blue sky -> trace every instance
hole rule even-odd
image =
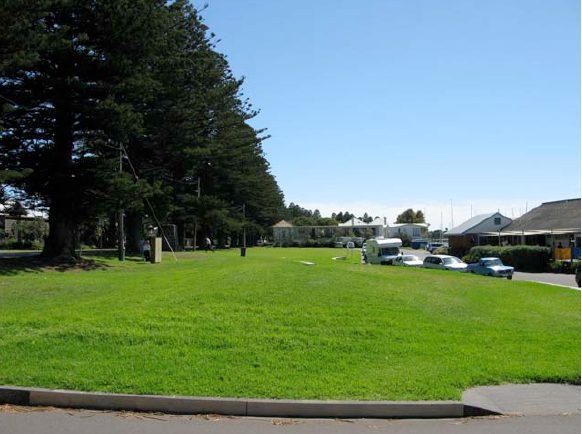
[[[456,226],[473,215],[500,210],[509,217],[516,217],[542,202],[580,197],[580,4],[578,0],[367,0],[359,2],[339,0],[207,0],[208,6],[201,15],[220,41],[216,49],[225,54],[236,77],[245,77],[244,94],[261,113],[250,123],[257,128],[267,128],[271,138],[263,143],[264,152],[287,201],[327,214],[348,210],[359,215],[365,212],[394,220],[397,214],[409,207],[423,210],[433,228]]]

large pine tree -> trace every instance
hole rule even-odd
[[[242,82],[234,77],[224,56],[216,52],[212,38],[196,10],[185,0],[104,0],[89,2],[78,0],[0,0],[0,164],[14,172],[27,175],[4,179],[41,201],[49,208],[50,233],[44,251],[45,256],[74,256],[75,239],[80,223],[125,208],[128,217],[130,241],[136,246],[142,229],[143,199],[148,196],[162,220],[182,225],[195,219],[205,221],[202,230],[226,233],[241,228],[240,207],[245,203],[248,221],[263,227],[272,224],[283,204],[283,197],[263,155],[261,131],[256,131],[246,122],[256,114],[240,94]],[[198,177],[201,181],[204,199],[197,199],[196,188]],[[121,167],[126,173],[118,173],[121,148],[129,161],[121,158]],[[134,183],[133,169],[142,181]]]
[[[163,35],[164,2],[145,0],[116,0],[93,2],[66,0],[8,0],[0,6],[0,48],[1,52],[0,75],[0,92],[3,101],[0,140],[2,165],[10,169],[30,168],[34,171],[19,184],[28,194],[40,197],[49,208],[50,231],[44,250],[45,256],[73,257],[78,226],[87,211],[83,205],[92,202],[84,194],[95,187],[94,167],[96,159],[112,157],[116,151],[111,148],[119,146],[141,131],[142,119],[139,104],[151,96],[153,89],[149,65]]]

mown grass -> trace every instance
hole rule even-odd
[[[474,385],[549,381],[580,383],[580,292],[532,283],[437,271],[360,265],[356,254],[344,262],[330,259],[346,251],[330,249],[298,249],[254,248],[242,259],[237,250],[180,255],[177,263],[168,255],[160,265],[131,261],[121,264],[112,259],[96,259],[103,267],[89,271],[22,271],[0,274],[0,384],[128,393],[239,397],[388,400],[459,399],[463,390]],[[298,261],[314,261],[316,266],[305,266]]]

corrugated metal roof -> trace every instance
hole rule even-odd
[[[576,229],[580,232],[581,224],[581,198],[573,199],[542,203],[539,207],[533,209],[527,213],[516,219],[508,226],[503,231],[546,231],[564,229]]]
[[[471,218],[460,225],[453,228],[445,233],[445,235],[462,235],[471,232],[467,232],[471,229],[497,214],[500,214],[497,212],[492,212],[494,213],[482,214],[478,215]]]

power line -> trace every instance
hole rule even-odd
[[[156,215],[153,207],[147,197],[144,197],[144,199],[150,209],[152,215],[158,226],[163,237],[171,251],[176,262],[177,260],[176,255],[167,237],[159,220]],[[137,173],[125,148],[122,143],[120,146],[127,160],[134,177],[136,181],[139,180]]]
[[[19,104],[14,101],[0,94],[0,98],[11,104],[18,106],[18,105]]]

